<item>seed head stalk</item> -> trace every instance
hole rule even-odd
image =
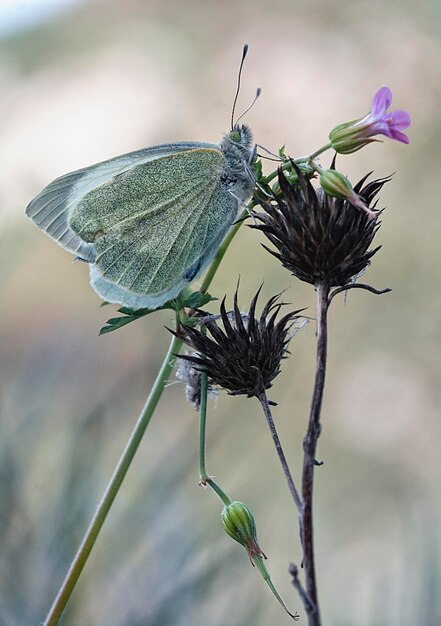
[[[272,415],[266,393],[264,391],[258,398],[261,404],[277,453],[292,497],[295,505],[301,517],[303,513],[303,507],[302,502],[296,487],[280,440]]]
[[[318,599],[315,565],[313,531],[313,501],[314,469],[317,464],[316,456],[317,444],[321,429],[320,416],[325,382],[327,353],[327,315],[329,287],[325,282],[321,282],[316,285],[317,302],[316,359],[316,372],[308,425],[303,444],[304,452],[304,458],[302,478],[302,488],[303,510],[301,528],[304,558],[303,565],[305,576],[305,585],[307,594],[312,606],[312,610],[308,615],[308,626],[321,626],[321,620]]]

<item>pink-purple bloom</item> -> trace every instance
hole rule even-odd
[[[409,114],[403,110],[388,111],[392,101],[392,92],[388,87],[384,86],[378,90],[374,96],[370,113],[363,118],[342,124],[336,127],[330,134],[331,145],[339,153],[346,154],[354,152],[371,142],[376,141],[373,137],[381,134],[406,144],[409,143],[409,137],[402,131],[410,126],[411,122]]]
[[[388,87],[384,86],[378,90],[373,99],[371,113],[357,124],[363,127],[363,132],[364,136],[369,137],[378,134],[382,134],[406,144],[410,142],[406,134],[401,131],[409,127],[411,123],[409,114],[405,111],[400,110],[387,112],[392,102],[392,92]]]

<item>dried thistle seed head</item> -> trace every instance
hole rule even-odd
[[[260,288],[250,304],[249,312],[244,319],[244,314],[239,310],[236,291],[234,298],[233,312],[227,313],[225,306],[225,297],[221,304],[219,321],[213,316],[204,317],[202,327],[184,326],[186,343],[196,351],[199,356],[183,355],[179,358],[189,361],[198,369],[206,371],[210,382],[223,388],[231,395],[259,396],[267,389],[271,387],[272,382],[279,373],[281,360],[287,355],[289,342],[292,336],[292,327],[300,311],[291,312],[276,321],[279,312],[283,304],[278,300],[279,296],[272,297],[265,306],[259,319],[255,317],[256,304],[260,292]]]
[[[254,212],[254,216],[261,223],[249,226],[262,231],[277,250],[273,250],[264,245],[265,249],[281,261],[282,265],[298,278],[311,284],[326,282],[329,287],[346,285],[368,266],[372,257],[380,248],[368,249],[381,223],[370,215],[376,206],[376,202],[371,205],[383,185],[391,178],[387,177],[365,184],[369,174],[359,181],[354,187],[354,192],[364,200],[369,212],[358,210],[346,199],[328,197],[320,187],[317,191],[297,166],[292,163],[299,180],[299,185],[292,185],[280,170],[279,175],[280,193],[265,202],[260,202],[264,212]]]
[[[193,364],[189,361],[181,359],[179,362],[176,372],[176,377],[184,383],[185,387],[186,400],[193,404],[197,410],[199,410],[201,399],[201,372],[197,369],[194,368]],[[207,396],[211,398],[219,396],[219,390],[217,389],[208,381],[207,392]],[[191,356],[197,357],[199,353],[193,352]]]

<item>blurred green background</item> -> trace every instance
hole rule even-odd
[[[264,95],[246,117],[258,142],[275,151],[284,143],[292,156],[307,154],[324,143],[332,126],[367,113],[374,92],[384,83],[393,90],[395,108],[406,108],[413,118],[409,146],[386,141],[339,160],[339,168],[355,181],[371,169],[377,177],[397,172],[381,194],[381,206],[388,206],[376,241],[384,246],[363,279],[378,288],[391,287],[394,292],[381,298],[359,290],[335,300],[330,313],[330,357],[319,453],[325,464],[316,473],[316,539],[319,588],[324,624],[335,626],[433,626],[441,624],[440,509],[440,258],[441,6],[437,0],[380,2],[308,1],[117,0],[55,2],[31,1],[0,4],[0,334],[0,625],[29,626],[43,620],[128,437],[168,345],[170,315],[163,311],[100,338],[97,332],[116,307],[102,307],[88,283],[87,269],[47,238],[23,216],[25,206],[49,181],[67,172],[148,145],[176,140],[217,141],[227,129],[242,44],[250,44],[239,108],[247,106],[259,85]],[[172,379],[62,621],[65,626],[281,626],[291,624],[250,565],[245,551],[227,537],[220,524],[220,501],[197,485],[197,413],[185,400],[182,384]],[[290,607],[308,622],[286,571],[290,560],[301,560],[296,515],[257,402],[222,395],[209,406],[208,469],[233,498],[244,500],[256,514],[260,542],[275,580]],[[287,287],[286,299],[314,314],[314,290],[294,280],[260,247],[261,234],[244,227],[230,250],[211,291],[218,296],[231,295],[240,273],[242,306],[264,280],[263,299]],[[295,473],[299,473],[314,367],[314,327],[311,323],[292,341],[292,355],[269,395],[280,403],[274,414]]]

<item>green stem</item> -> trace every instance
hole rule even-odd
[[[317,150],[310,155],[309,156],[292,159],[297,165],[308,164],[312,167],[316,165],[311,163],[314,159],[321,154],[332,147],[331,143],[328,143]],[[279,168],[263,178],[262,183],[268,184],[275,179],[278,174]],[[291,165],[291,158],[283,163],[280,167],[281,170],[289,169]]]
[[[260,555],[252,555],[252,561],[260,573],[273,594],[279,603],[290,616],[297,622],[299,618],[299,615],[296,611],[296,614],[292,614],[289,610],[282,597],[275,586],[267,569],[263,559]]]
[[[200,406],[199,429],[199,477],[202,484],[206,483],[209,477],[206,470],[205,451],[206,418],[207,408],[207,394],[208,388],[207,373],[203,371],[201,373],[201,391]]]
[[[171,373],[176,358],[175,354],[179,353],[183,342],[181,338],[173,337],[166,355],[144,407],[137,421],[133,431],[116,467],[101,501],[98,505],[93,518],[85,534],[68,572],[45,620],[44,626],[54,626],[58,623],[92,549],[115,498],[137,450]]]
[[[314,160],[317,157],[324,152],[332,147],[332,143],[328,143],[317,150],[307,157],[307,160],[310,161]]]
[[[281,164],[280,168],[263,178],[262,182],[265,184],[268,184],[277,177],[279,170],[280,169],[283,171],[291,167],[291,158]],[[296,164],[300,164],[307,163],[310,157],[303,158],[303,157],[299,159],[292,159]]]
[[[212,478],[208,476],[206,469],[205,452],[206,430],[207,398],[208,386],[207,373],[202,371],[201,374],[201,396],[200,407],[199,430],[199,474],[200,484],[205,485],[209,485],[217,494],[225,505],[231,504],[231,500],[216,482]]]
[[[230,505],[232,502],[230,498],[228,496],[221,488],[213,479],[209,477],[206,481],[219,497],[226,506]]]
[[[321,175],[322,174],[325,172],[325,169],[318,164],[311,161],[311,166],[315,171]]]
[[[244,219],[249,215],[248,209],[249,208],[243,210],[237,219],[236,223],[232,227],[223,241],[217,253],[206,274],[201,286],[200,291],[202,293],[206,293],[229,246],[242,224]],[[252,208],[253,204],[251,201],[248,207]]]

